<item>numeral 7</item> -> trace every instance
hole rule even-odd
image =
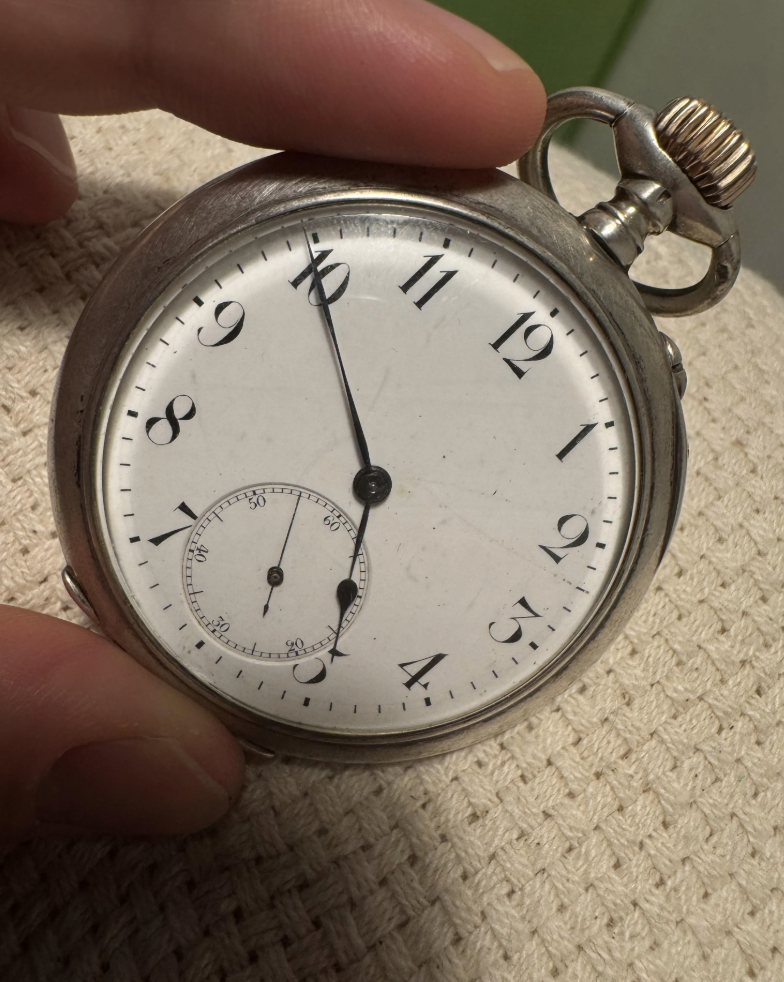
[[[187,525],[179,527],[168,532],[151,538],[148,541],[157,547],[169,538],[178,533],[192,527],[192,523]],[[195,521],[198,517],[185,502],[182,502],[173,510],[182,512]]]

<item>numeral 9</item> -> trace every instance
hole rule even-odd
[[[221,337],[217,341],[209,342],[202,339],[202,332],[206,330],[203,326],[198,329],[197,336],[199,343],[206,347],[216,347],[228,344],[237,338],[243,328],[245,317],[243,305],[236,301],[224,301],[217,304],[214,310],[214,319],[217,326],[228,333]],[[221,323],[221,316],[228,308],[232,308],[224,319],[231,323]]]

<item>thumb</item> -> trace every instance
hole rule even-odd
[[[138,665],[114,644],[74,625],[18,608],[0,605],[0,837],[19,838],[37,834],[91,831],[130,834],[189,833],[213,823],[227,811],[242,784],[243,759],[241,750],[226,728],[206,711]]]

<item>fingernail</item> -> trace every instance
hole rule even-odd
[[[0,106],[0,123],[13,139],[41,156],[52,168],[68,179],[76,181],[77,173],[69,142],[61,121],[57,114],[12,106]]]
[[[522,69],[532,70],[518,54],[492,35],[468,21],[426,0],[407,0],[423,9],[427,9],[428,15],[441,21],[444,27],[456,34],[478,51],[494,69],[501,72]]]
[[[229,794],[180,744],[171,738],[138,737],[89,744],[68,750],[53,766],[39,788],[36,801],[37,817],[41,823],[68,829],[121,834],[179,834],[198,830],[216,822],[231,805]]]

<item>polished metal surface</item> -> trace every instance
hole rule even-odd
[[[518,165],[521,179],[556,200],[547,165],[550,141],[557,127],[571,119],[586,118],[612,125],[617,157],[622,176],[617,195],[611,202],[600,204],[581,218],[604,248],[623,268],[627,268],[648,234],[659,234],[666,208],[672,207],[672,215],[666,230],[710,247],[713,253],[708,271],[699,283],[683,289],[664,289],[634,281],[650,313],[671,316],[682,316],[707,310],[721,300],[730,290],[740,269],[740,242],[734,212],[730,207],[718,207],[709,203],[692,180],[660,143],[656,128],[657,116],[652,109],[605,90],[588,88],[572,88],[556,93],[549,98],[547,116],[540,136]],[[642,182],[650,182],[646,193],[640,194]]]
[[[63,361],[50,437],[53,504],[65,555],[91,600],[104,631],[150,670],[210,708],[241,738],[255,747],[327,760],[364,761],[404,760],[456,749],[499,732],[545,706],[552,697],[577,680],[617,636],[647,590],[673,531],[685,482],[686,438],[669,358],[657,330],[626,274],[567,212],[528,185],[498,171],[445,171],[348,162],[285,152],[240,168],[183,199],[145,230],[105,278],[81,316]],[[434,212],[446,222],[466,224],[545,265],[566,293],[587,310],[620,365],[636,419],[637,475],[636,506],[625,552],[613,580],[584,630],[534,677],[492,705],[462,719],[424,729],[365,736],[318,731],[270,720],[218,695],[180,665],[144,628],[113,570],[110,542],[103,540],[98,476],[102,463],[97,452],[101,408],[115,366],[131,333],[168,287],[217,244],[235,234],[287,216],[303,217],[324,205],[362,206],[370,211],[392,208]]]
[[[678,393],[679,397],[683,399],[687,386],[687,375],[680,350],[674,341],[666,333],[661,332],[661,337],[665,347]]]
[[[659,234],[667,229],[673,218],[672,197],[667,189],[653,181],[634,178],[625,178],[618,184],[615,196],[610,201],[601,202],[580,217],[581,224],[591,232],[624,269],[628,269],[644,248],[645,240],[649,234]]]
[[[685,97],[671,102],[656,116],[655,127],[660,143],[698,188],[707,202],[718,207],[727,207],[751,184],[756,173],[755,155],[739,130],[714,107],[699,99]]]
[[[62,577],[63,583],[67,592],[71,598],[82,611],[85,614],[94,621],[98,621],[96,614],[83,588],[78,580],[74,571],[70,566],[65,566],[62,571]]]

